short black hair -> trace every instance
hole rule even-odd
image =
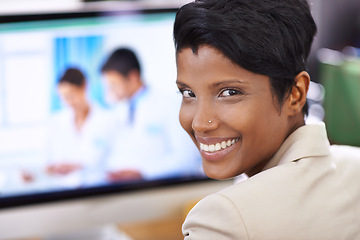
[[[133,70],[137,70],[140,74],[141,68],[137,57],[135,53],[131,50],[127,48],[119,48],[113,52],[103,65],[101,69],[102,72],[113,71],[115,71],[123,75],[123,76],[127,76],[129,72]]]
[[[251,72],[268,76],[271,82],[272,89],[281,105],[294,84],[294,79],[297,74],[306,69],[306,63],[317,28],[312,16],[308,2],[304,0],[196,0],[181,7],[177,12],[174,27],[174,40],[177,54],[184,48],[190,47],[195,54],[198,48],[204,44],[215,48],[220,51],[235,64]],[[303,113],[308,114],[308,105],[304,104]]]
[[[77,86],[79,87],[83,87],[85,84],[86,80],[84,75],[81,70],[80,70],[76,68],[68,68],[62,76],[58,82],[58,84],[66,82]]]

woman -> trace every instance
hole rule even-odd
[[[201,152],[204,171],[210,177],[216,179],[229,179],[246,172],[249,179],[203,199],[192,209],[183,225],[183,233],[186,239],[337,239],[360,239],[360,190],[358,186],[360,166],[360,149],[346,147],[329,147],[324,124],[305,125],[304,117],[307,113],[306,97],[310,79],[309,75],[305,70],[306,60],[309,54],[316,27],[306,0],[255,0],[199,0],[179,8],[174,25],[174,36],[177,60],[177,85],[183,96],[180,118],[181,123]]]
[[[108,148],[108,142],[110,138],[113,125],[109,114],[99,106],[90,102],[85,91],[87,86],[85,76],[79,69],[73,68],[69,68],[64,73],[57,84],[59,95],[65,104],[64,108],[54,114],[51,120],[49,144],[49,164],[47,167],[47,173],[53,176],[63,176],[60,180],[61,184],[71,187],[81,185],[98,183],[104,179],[101,166],[105,159]]]

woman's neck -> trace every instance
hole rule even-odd
[[[90,110],[90,106],[87,104],[80,108],[75,110],[75,119],[74,119],[76,128],[79,132],[81,130],[84,125],[87,118],[89,114]]]

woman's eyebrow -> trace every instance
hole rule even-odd
[[[233,80],[229,79],[231,80],[226,80],[214,83],[213,85],[216,87],[223,85],[234,84],[234,83],[237,84],[244,84],[244,82],[240,80],[235,80],[235,79]]]
[[[246,84],[246,83],[240,80],[237,80],[233,79],[235,80],[224,80],[219,82],[215,82],[213,85],[213,87],[218,87],[222,85],[237,84]],[[179,80],[177,80],[176,83],[178,86],[185,87],[189,87],[188,85],[184,83]]]
[[[176,84],[179,86],[184,87],[188,87],[188,85],[185,85],[187,84],[180,82],[182,81],[176,80]]]

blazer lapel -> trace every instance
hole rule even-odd
[[[326,132],[325,123],[318,123],[320,124],[306,125],[299,128],[292,133],[284,142],[279,149],[267,164],[264,168],[263,171],[276,166],[286,163],[299,160],[303,158],[319,156],[325,156],[330,154],[329,143]]]

